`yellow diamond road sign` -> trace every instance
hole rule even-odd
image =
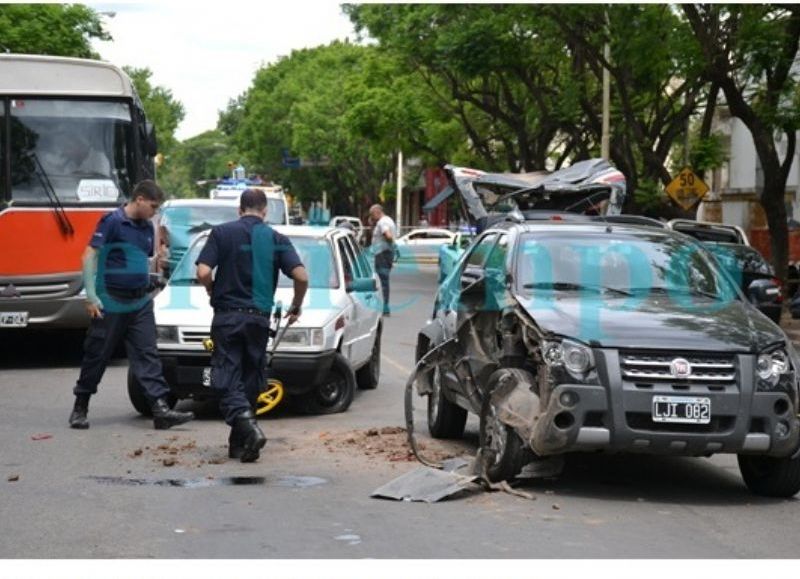
[[[666,186],[666,192],[671,198],[685,210],[688,210],[701,200],[710,189],[690,168],[686,167]]]

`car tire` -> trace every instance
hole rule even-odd
[[[484,400],[480,414],[479,441],[482,456],[486,464],[485,474],[490,482],[499,482],[513,479],[521,470],[525,462],[525,447],[524,443],[515,430],[497,418],[494,406],[491,402],[491,397],[487,396]]]
[[[129,398],[135,410],[144,416],[148,417],[152,416],[151,404],[145,393],[144,389],[138,381],[131,370],[129,368],[127,378],[127,386]],[[177,402],[177,398],[170,393],[166,398],[170,408],[173,408]]]
[[[348,361],[342,354],[337,352],[326,380],[311,391],[301,397],[300,406],[306,413],[321,415],[345,412],[353,401],[356,385],[355,375]]]
[[[383,331],[379,325],[378,328],[372,350],[371,356],[368,363],[356,371],[356,381],[359,389],[369,390],[374,389],[378,386],[380,377],[381,336]]]
[[[431,370],[430,381],[432,389],[428,396],[427,405],[428,429],[432,437],[439,439],[457,439],[463,436],[468,412],[446,398],[441,381],[441,369],[437,366]]]
[[[738,462],[741,474],[748,489],[754,494],[761,496],[787,498],[792,497],[800,491],[800,458],[793,459],[788,457],[781,458],[755,455],[738,455]]]

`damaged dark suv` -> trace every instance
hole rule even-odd
[[[442,439],[462,436],[468,411],[480,416],[480,444],[489,480],[513,479],[527,463],[576,451],[634,452],[667,455],[708,456],[717,453],[736,453],[745,484],[758,495],[789,497],[800,490],[798,375],[800,359],[782,330],[754,307],[702,246],[688,236],[662,229],[607,221],[603,217],[581,221],[504,222],[489,228],[479,236],[438,291],[434,315],[417,337],[418,393],[428,396],[428,422],[431,435]]]

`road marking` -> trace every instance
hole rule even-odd
[[[395,361],[391,358],[382,353],[382,358],[392,366],[404,373],[408,374],[412,371],[405,366]]]

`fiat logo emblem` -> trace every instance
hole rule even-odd
[[[676,358],[671,362],[670,367],[670,371],[673,377],[678,378],[688,378],[692,372],[690,363],[686,359],[680,358]]]

